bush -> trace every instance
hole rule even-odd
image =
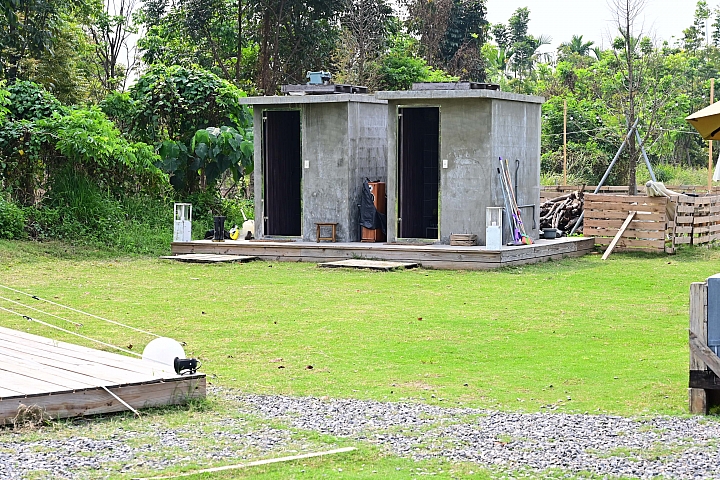
[[[26,218],[22,209],[13,203],[8,202],[0,198],[0,239],[20,239],[26,237],[25,229]]]

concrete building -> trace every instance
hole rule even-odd
[[[499,158],[507,159],[527,234],[538,239],[540,191],[540,162],[541,106],[543,98],[496,91],[479,90],[422,90],[379,92],[375,94],[378,99],[387,101],[387,149],[389,153],[387,168],[387,238],[389,242],[407,240],[447,244],[451,234],[477,234],[479,245],[485,245],[486,207],[503,207],[504,203],[498,172]],[[512,238],[505,218],[505,243]]]
[[[243,99],[243,103],[254,106],[255,212],[255,237],[260,238],[288,237],[304,241],[316,241],[316,223],[337,222],[337,242],[360,242],[358,203],[359,205],[363,179],[386,182],[387,148],[387,102],[365,94],[330,94],[322,95],[250,97]]]

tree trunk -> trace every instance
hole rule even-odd
[[[260,46],[259,61],[259,80],[258,82],[260,90],[266,95],[270,93],[268,88],[270,81],[270,64],[268,39],[270,35],[271,23],[269,8],[268,10],[267,6],[263,12],[262,31],[262,38]]]
[[[237,53],[235,73],[235,79],[237,84],[239,85],[241,80],[241,72],[242,50],[242,0],[238,0],[237,7],[238,10],[237,15],[237,25],[238,29],[237,40]]]

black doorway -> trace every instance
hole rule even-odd
[[[264,196],[265,235],[301,236],[301,184],[302,176],[301,153],[301,128],[299,111],[268,111],[263,114]]]
[[[398,167],[399,189],[398,201],[399,205],[399,238],[417,238],[438,239],[438,215],[439,167],[439,107],[423,107],[421,108],[399,108],[399,144]]]

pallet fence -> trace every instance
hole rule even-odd
[[[716,195],[697,197],[683,195],[673,198],[676,208],[675,226],[670,235],[673,249],[676,245],[684,244],[697,245],[710,243],[720,238],[720,195]]]
[[[669,225],[673,225],[667,214],[669,199],[665,197],[649,197],[620,195],[586,194],[584,202],[585,215],[583,229],[583,235],[595,237],[596,244],[606,248],[612,241],[631,211],[637,212],[614,249],[627,251],[638,250],[661,252],[666,252],[666,235]]]
[[[574,185],[551,185],[547,186],[541,186],[541,191],[540,193],[541,201],[578,190],[582,186]],[[669,190],[686,194],[706,195],[708,192],[706,185],[666,185]],[[601,186],[597,194],[628,195],[629,191],[628,186]],[[638,195],[646,195],[646,189],[644,185],[637,185],[637,191]],[[712,195],[720,195],[720,186],[712,186]],[[594,191],[597,186],[584,186],[584,192],[589,193]]]

